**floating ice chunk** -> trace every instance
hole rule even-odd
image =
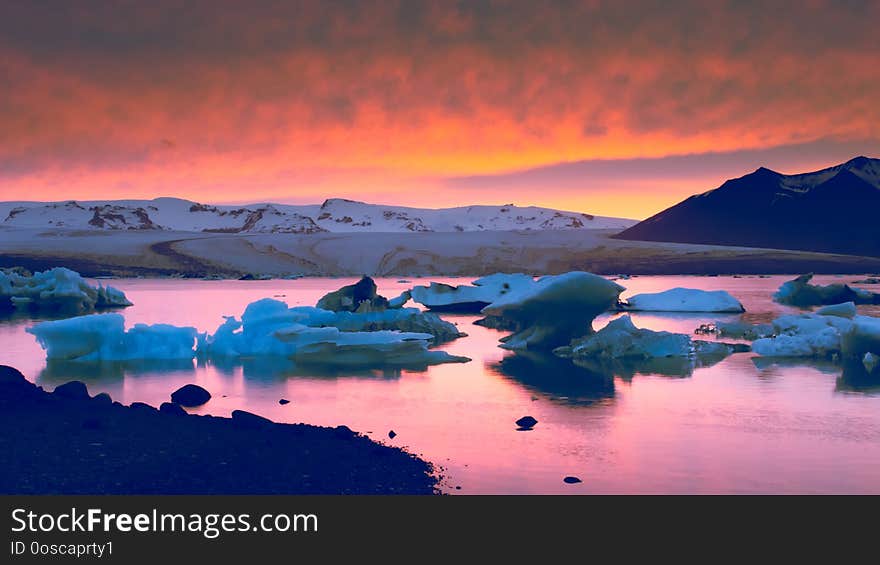
[[[124,330],[124,317],[119,314],[95,314],[39,323],[26,330],[35,336],[50,360],[107,361],[120,361],[138,359],[191,359],[195,354],[196,329],[189,327],[179,327],[162,324],[153,325],[137,324],[128,331]]]
[[[510,292],[533,286],[536,282],[532,276],[524,274],[511,274],[497,273],[473,281],[472,286],[467,285],[453,286],[447,284],[433,282],[428,286],[416,286],[410,291],[413,301],[423,305],[432,310],[443,311],[468,312],[477,312]]]
[[[432,314],[422,312],[414,308],[391,309],[378,311],[332,311],[311,307],[289,307],[283,302],[272,299],[263,299],[248,305],[240,322],[233,317],[228,317],[213,335],[199,336],[198,352],[200,356],[211,358],[229,358],[271,356],[285,357],[300,363],[335,365],[405,366],[467,361],[467,359],[428,349],[429,344],[456,338],[461,335],[453,325]]]
[[[124,293],[112,287],[92,286],[76,272],[66,268],[60,267],[41,272],[37,272],[30,276],[11,271],[0,271],[0,311],[15,309],[37,311],[49,311],[74,314],[87,313],[102,309],[131,306]]]
[[[858,313],[854,302],[850,301],[845,303],[830,305],[817,309],[815,313],[820,315],[829,316],[834,316],[852,319]]]
[[[598,332],[573,341],[569,351],[572,357],[590,357],[619,358],[633,357],[646,358],[688,356],[694,351],[689,335],[636,328],[628,314],[611,321]],[[567,354],[565,350],[559,352]]]
[[[774,300],[780,303],[804,308],[819,305],[834,305],[847,302],[853,302],[857,304],[865,304],[880,303],[880,295],[863,289],[853,288],[846,284],[836,283],[828,285],[814,285],[809,282],[812,278],[813,274],[805,274],[783,284],[774,295]]]
[[[388,308],[395,309],[402,308],[411,298],[411,292],[408,290],[403,292],[398,296],[388,300]]]
[[[622,309],[632,311],[683,312],[739,313],[746,311],[741,303],[726,291],[722,290],[709,291],[696,289],[690,289],[678,287],[663,292],[640,294],[631,297],[621,304]]]
[[[795,335],[781,335],[771,338],[764,338],[756,340],[752,345],[752,350],[759,355],[770,357],[812,357],[817,353],[810,342],[806,337]],[[825,333],[822,337],[827,340],[829,345],[839,347],[839,334],[835,343],[835,336]]]
[[[572,339],[592,332],[592,320],[613,305],[624,288],[600,276],[578,271],[559,275],[543,277],[533,284],[521,287],[506,294],[482,310],[483,315],[500,318],[502,322],[518,329],[515,333],[502,339],[502,347],[509,349],[548,349],[569,344]]]
[[[866,353],[880,354],[880,319],[867,316],[855,316],[851,319],[833,315],[816,314],[790,315],[781,316],[772,322],[777,336],[758,340],[753,343],[753,350],[760,355],[766,356],[819,357],[834,357],[839,356],[844,359],[861,360]]]
[[[610,322],[596,333],[574,340],[570,346],[558,348],[553,352],[560,356],[573,358],[576,363],[595,368],[603,367],[616,373],[649,372],[688,375],[697,367],[710,365],[722,360],[732,353],[748,346],[737,346],[720,342],[692,340],[688,335],[637,328],[627,314]],[[671,358],[680,361],[668,363]]]

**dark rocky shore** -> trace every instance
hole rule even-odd
[[[237,412],[230,418],[181,414],[167,405],[162,412],[145,404],[122,405],[105,394],[90,396],[82,383],[64,384],[51,393],[28,382],[18,370],[0,365],[0,451],[5,455],[0,470],[0,494],[434,494],[438,485],[430,464],[400,449],[381,445],[344,427],[326,428],[302,424],[278,424],[246,412]]]

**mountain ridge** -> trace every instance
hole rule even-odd
[[[880,256],[880,230],[876,225],[876,212],[880,207],[880,160],[860,155],[843,163],[815,171],[786,175],[761,166],[750,174],[725,181],[720,187],[690,197],[613,236],[619,239],[759,247],[839,253],[857,255]]]
[[[46,228],[80,230],[164,230],[215,233],[283,233],[304,234],[324,232],[376,232],[554,230],[583,229],[623,229],[637,223],[633,220],[529,206],[521,207],[512,205],[475,205],[452,208],[431,209],[373,204],[340,198],[328,198],[322,204],[294,205],[270,203],[260,203],[237,206],[205,204],[173,197],[160,197],[150,200],[121,200],[42,202],[0,202],[0,228]]]

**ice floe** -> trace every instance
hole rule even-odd
[[[553,352],[564,357],[610,359],[630,358],[649,359],[668,357],[714,356],[724,357],[735,351],[734,346],[720,342],[692,340],[688,335],[662,331],[656,331],[636,327],[628,314],[611,321],[603,328],[597,332],[575,340],[568,346],[558,348]]]
[[[759,355],[770,357],[822,357],[849,360],[862,360],[866,354],[880,355],[880,319],[868,316],[855,315],[848,317],[839,315],[841,311],[848,310],[843,304],[825,314],[816,313],[796,315],[783,315],[772,322],[776,335],[756,340],[752,345],[753,351]]]
[[[57,321],[42,322],[28,329],[46,351],[49,360],[104,361],[122,361],[144,359],[232,359],[274,356],[286,358],[301,364],[311,363],[332,366],[422,366],[439,363],[464,362],[470,359],[428,349],[429,345],[463,335],[451,324],[414,308],[364,312],[332,311],[309,307],[288,308],[287,304],[273,299],[262,299],[248,305],[240,320],[228,316],[213,334],[197,333],[196,328],[137,324],[126,331],[123,317],[119,314],[89,315]]]
[[[18,310],[74,314],[87,313],[102,309],[126,307],[132,305],[123,292],[113,287],[100,285],[92,286],[78,273],[67,268],[59,267],[44,271],[30,274],[9,270],[0,270],[0,312]]]
[[[106,361],[118,361],[134,359],[185,359],[195,357],[196,328],[180,327],[162,324],[150,325],[136,324],[126,332],[124,318],[120,313],[107,314],[93,314],[60,320],[41,322],[27,329],[46,351],[47,359],[53,360]]]
[[[432,310],[454,312],[477,312],[509,293],[513,291],[531,287],[536,283],[532,276],[524,274],[511,274],[497,273],[473,281],[471,285],[464,285],[454,286],[442,283],[433,282],[428,286],[416,286],[411,289],[410,294],[413,301],[423,305]]]
[[[620,309],[632,311],[681,312],[740,313],[745,311],[743,305],[727,291],[721,290],[711,291],[678,287],[658,293],[648,293],[635,295],[620,303]]]
[[[806,274],[798,277],[781,285],[772,298],[779,303],[805,308],[813,306],[830,305],[851,302],[858,304],[873,304],[880,303],[880,295],[867,290],[851,287],[847,284],[837,283],[826,285],[816,285],[809,283],[814,274]]]
[[[559,275],[545,276],[532,284],[512,290],[482,310],[484,315],[496,318],[503,324],[514,329],[514,333],[502,339],[501,347],[514,350],[529,349],[550,349],[570,343],[573,339],[593,332],[591,323],[595,317],[615,304],[623,287],[603,277],[589,273],[576,271]]]

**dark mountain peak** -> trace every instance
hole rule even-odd
[[[857,195],[875,196],[877,192],[873,185],[869,183],[850,169],[842,168],[833,176],[826,181],[813,188],[811,192],[813,196],[817,196],[832,192],[838,197],[853,198],[852,204],[856,205],[857,199]]]
[[[783,175],[782,174],[765,167],[761,166],[752,173],[752,175],[767,176],[779,177]]]
[[[880,159],[874,159],[861,155],[853,158],[842,165],[846,168],[861,168],[873,162],[880,162]]]
[[[880,257],[880,246],[875,217],[880,200],[880,160],[859,156],[844,163],[817,171],[799,174],[784,175],[763,167],[747,175],[727,181],[719,188],[687,199],[618,234],[619,239],[744,246],[804,250]]]

